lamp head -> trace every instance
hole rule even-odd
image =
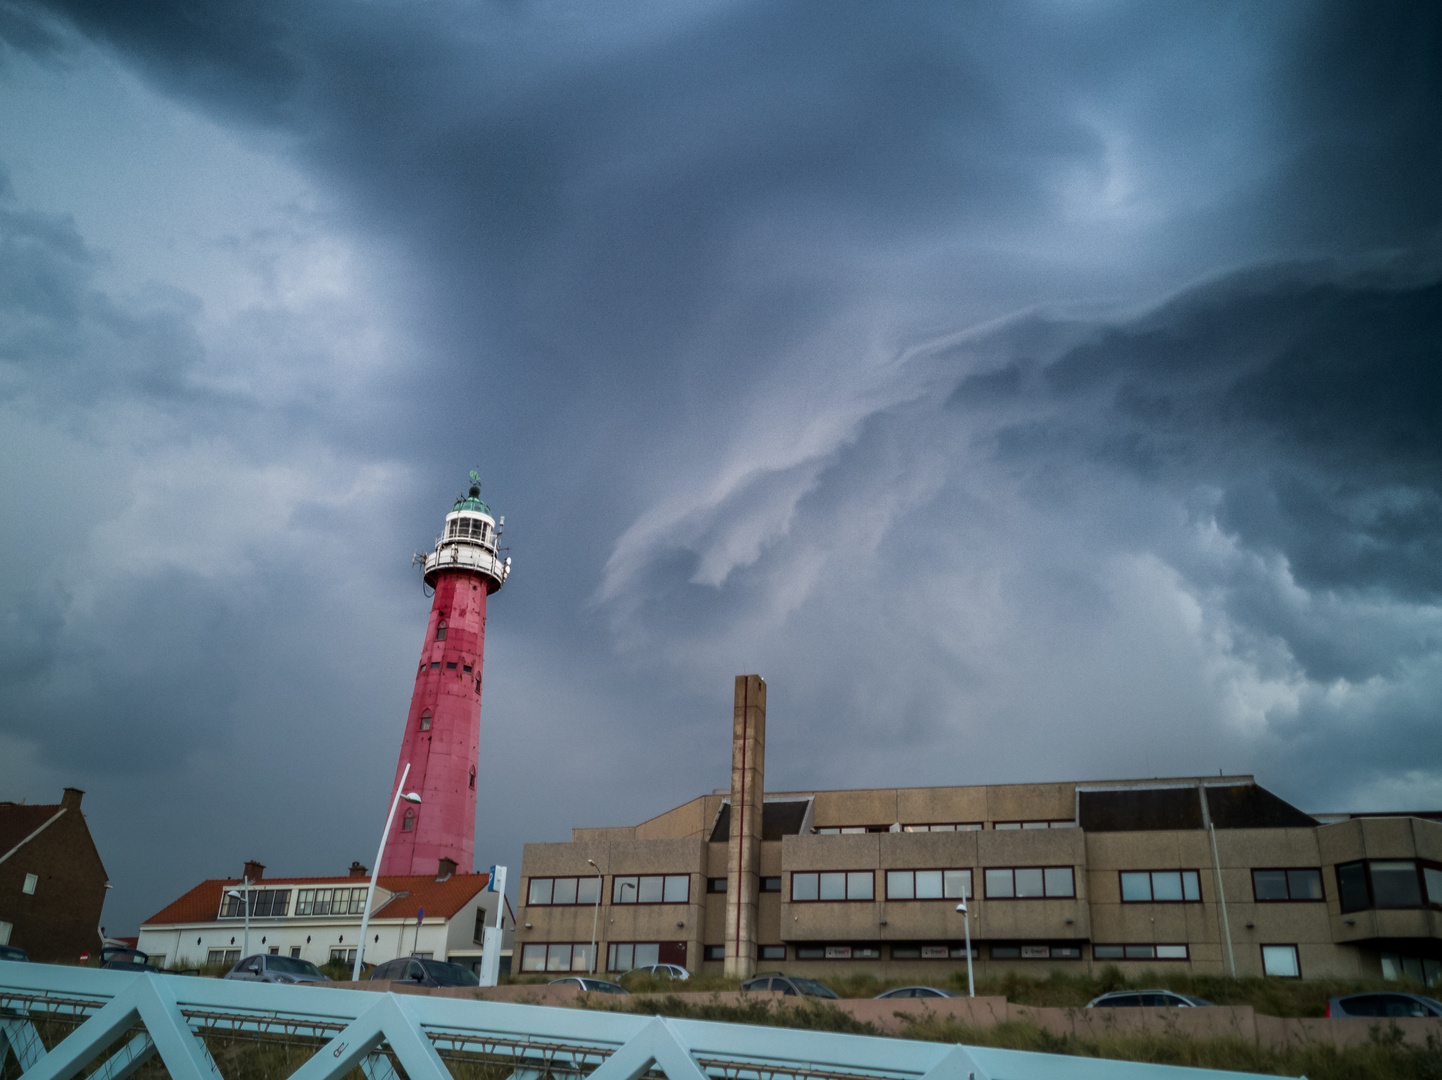
[[[966,914],[968,909],[965,900],[964,900],[956,906],[955,911],[959,913]]]
[[[402,800],[414,804],[420,804],[422,800],[420,795],[415,792],[411,792],[402,795]]]
[[[587,858],[586,862],[593,867],[599,869],[597,865],[594,860]]]
[[[244,899],[242,893],[237,890],[232,889],[226,891],[226,896],[235,899]]]

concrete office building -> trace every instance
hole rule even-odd
[[[597,929],[596,970],[616,972],[656,961],[745,977],[760,968],[821,976],[863,969],[884,977],[936,982],[966,964],[959,899],[969,898],[973,955],[978,973],[1082,971],[1115,964],[1131,976],[1161,969],[1244,976],[1411,978],[1434,985],[1442,981],[1442,813],[1308,815],[1244,776],[776,793],[764,793],[765,683],[755,675],[735,682],[732,788],[702,796],[634,827],[574,829],[570,843],[528,844],[524,850],[516,947],[521,973],[589,970],[593,923]]]

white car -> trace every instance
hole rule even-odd
[[[644,965],[627,971],[625,975],[641,974],[678,980],[689,980],[689,972],[684,968],[678,965],[663,963]]]

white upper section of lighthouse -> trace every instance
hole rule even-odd
[[[474,481],[468,495],[457,500],[455,508],[446,516],[444,533],[436,540],[435,549],[424,561],[425,582],[433,587],[438,572],[452,569],[475,572],[489,579],[487,593],[495,592],[503,586],[510,572],[510,558],[500,558],[497,546],[504,519],[499,524],[491,515],[489,507],[479,499],[480,489]]]

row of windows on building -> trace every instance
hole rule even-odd
[[[910,833],[983,831],[985,822],[967,822],[913,823],[858,825],[852,826],[814,826],[811,831],[813,835],[849,835],[875,833],[906,832]],[[990,824],[994,831],[1009,831],[1057,828],[1076,828],[1075,820],[1048,820],[1010,821],[997,821]]]
[[[296,891],[294,916],[319,916],[358,915],[363,912],[367,888],[275,889],[251,889],[249,893],[251,918],[284,917],[288,914],[292,891]],[[245,892],[238,896],[227,895],[223,898],[219,918],[243,918],[245,914]]]
[[[1429,897],[1432,904],[1442,906],[1442,870],[1414,863],[1393,861],[1366,866],[1360,863],[1337,867],[1344,911],[1372,907],[1418,907]],[[1073,867],[1007,867],[982,869],[984,895],[988,899],[1075,898],[1075,879]],[[974,874],[972,868],[885,870],[885,900],[970,900]],[[1123,903],[1198,903],[1202,902],[1200,870],[1119,871],[1120,896]],[[875,870],[792,872],[790,900],[794,902],[864,902],[876,900]],[[1253,899],[1258,902],[1321,902],[1326,900],[1320,868],[1272,868],[1252,870]],[[690,875],[613,876],[612,904],[689,903]],[[527,903],[536,906],[595,905],[601,895],[601,877],[530,878]],[[782,892],[781,877],[761,878],[761,892]],[[725,893],[727,878],[708,878],[707,892]]]
[[[881,960],[884,947],[892,960],[954,960],[966,958],[966,947],[953,943],[891,945],[850,943],[805,945],[758,945],[758,961],[864,960]],[[522,945],[521,970],[525,972],[590,972],[594,946],[588,942],[570,943],[534,943]],[[1091,944],[1092,959],[1103,961],[1186,961],[1191,958],[1187,944]],[[1084,945],[1076,944],[999,943],[985,947],[991,960],[1082,960]],[[606,971],[619,972],[656,963],[669,943],[615,942],[607,944]],[[1301,977],[1297,945],[1293,944],[1260,945],[1264,973],[1270,976]],[[713,962],[725,960],[725,945],[704,945],[703,960]],[[972,959],[982,959],[982,946],[972,946]]]

